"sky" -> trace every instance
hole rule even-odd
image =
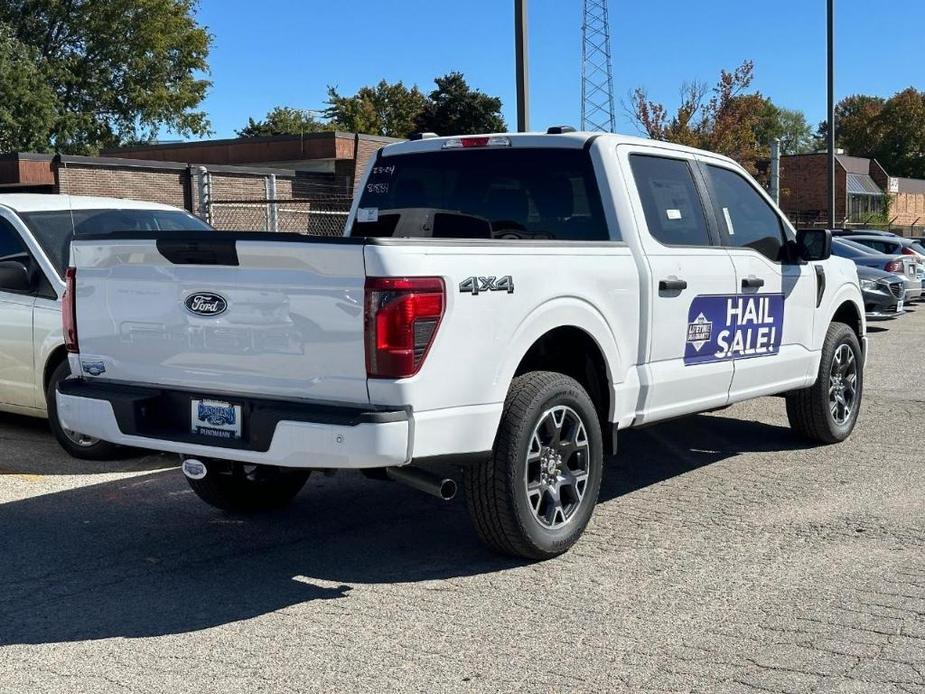
[[[511,128],[516,122],[512,0],[461,0],[453,2],[414,0],[259,0],[201,0],[197,18],[215,37],[209,60],[213,84],[204,103],[216,137],[231,137],[252,117],[259,119],[275,106],[324,109],[328,84],[346,95],[383,79],[417,85],[427,93],[433,88],[433,78],[455,70],[463,72],[471,86],[503,99],[503,114]],[[609,0],[618,132],[638,133],[622,106],[635,86],[641,86],[673,110],[681,83],[688,81],[715,83],[722,68],[732,69],[748,58],[755,62],[755,88],[781,106],[803,110],[814,127],[825,115],[825,0],[671,0],[649,1]],[[925,89],[925,55],[920,32],[925,23],[925,0],[836,0],[837,98],[858,92],[888,96],[908,86]],[[536,131],[554,124],[580,125],[580,69],[582,0],[529,0],[530,127]]]

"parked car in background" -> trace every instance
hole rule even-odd
[[[71,240],[75,231],[162,232],[183,231],[186,238],[194,231],[212,231],[211,227],[183,210],[160,204],[109,198],[35,194],[0,194],[0,411],[49,418],[51,429],[62,446],[73,456],[86,459],[105,459],[115,451],[114,445],[65,428],[58,420],[54,394],[58,383],[71,375],[61,322],[62,300],[65,288],[65,270],[69,261]],[[94,365],[87,364],[88,373],[93,373]]]
[[[925,263],[925,247],[916,240],[897,236],[886,236],[867,233],[858,233],[849,235],[848,239],[857,243],[867,246],[880,253],[909,255],[915,257],[919,263]]]
[[[893,319],[904,313],[905,299],[906,292],[904,280],[896,275],[875,268],[858,265],[857,269],[867,320],[888,320]]]
[[[905,300],[909,301],[920,298],[922,294],[922,282],[917,273],[917,264],[911,256],[903,255],[890,255],[879,253],[868,247],[843,237],[839,237],[832,240],[832,253],[837,256],[850,259],[858,266],[870,267],[894,274],[903,280],[905,287]]]
[[[833,237],[850,237],[854,235],[872,235],[888,237],[899,237],[895,232],[872,229],[837,229],[832,231]]]

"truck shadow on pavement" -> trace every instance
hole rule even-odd
[[[0,505],[0,645],[69,642],[118,637],[139,638],[191,632],[254,618],[309,601],[349,598],[351,590],[362,585],[426,581],[502,571],[522,566],[522,562],[495,556],[481,547],[470,526],[463,503],[446,504],[393,483],[371,481],[351,472],[332,478],[316,475],[288,511],[257,517],[235,517],[213,510],[196,499],[177,470],[156,472]],[[745,451],[781,450],[803,446],[784,429],[768,425],[707,416],[699,416],[626,434],[621,440],[621,455],[609,462],[602,502]]]
[[[126,451],[126,455],[122,460],[93,462],[74,459],[65,454],[51,434],[47,420],[4,413],[0,413],[0,481],[5,474],[29,475],[81,475],[112,472],[137,472],[161,470],[178,465],[176,457],[140,451]]]

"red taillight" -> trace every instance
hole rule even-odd
[[[918,255],[914,250],[909,247],[905,246],[901,247],[901,253],[905,255],[909,255],[914,256]]]
[[[395,379],[411,377],[418,372],[436,335],[444,311],[445,301],[445,285],[440,277],[397,277],[393,278],[368,278],[365,287],[365,330],[367,375],[371,378],[386,378]]]
[[[62,320],[64,337],[66,349],[69,353],[78,353],[79,349],[77,333],[76,308],[76,268],[72,267],[68,267],[65,274],[66,286],[65,292],[62,298]]]
[[[903,264],[901,260],[893,260],[888,262],[885,266],[885,271],[893,273],[899,273],[904,272],[904,268]]]

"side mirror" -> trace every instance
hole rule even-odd
[[[832,253],[832,235],[830,230],[824,229],[805,229],[797,231],[796,244],[796,254],[799,259],[805,261],[820,261],[828,259]]]
[[[5,261],[0,261],[0,290],[16,292],[27,292],[32,290],[34,285],[34,276],[32,270],[27,264],[17,260],[7,260]]]

